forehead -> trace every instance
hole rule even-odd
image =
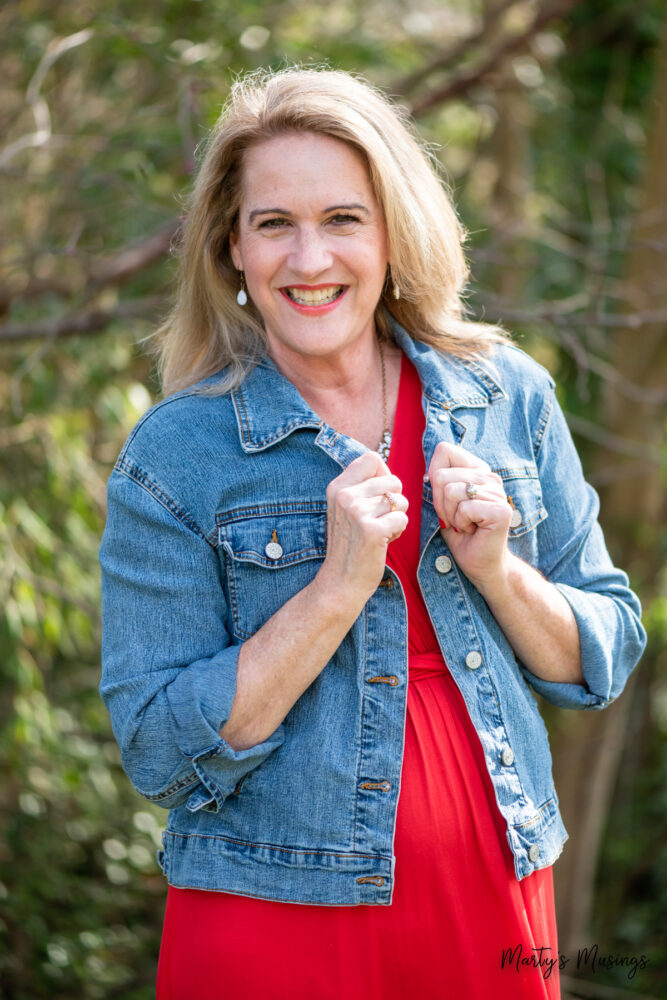
[[[296,199],[325,199],[334,196],[338,200],[343,193],[348,198],[355,194],[358,201],[362,197],[373,204],[375,199],[365,158],[358,150],[337,138],[310,132],[289,132],[254,144],[244,154],[242,164],[242,201],[246,203],[271,196]]]

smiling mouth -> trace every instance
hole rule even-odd
[[[345,286],[341,285],[334,285],[313,289],[298,288],[290,286],[285,287],[283,290],[289,299],[299,305],[312,306],[326,305],[332,303],[342,295],[344,290]]]

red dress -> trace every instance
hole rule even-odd
[[[395,834],[396,875],[392,905],[335,907],[278,902],[231,894],[169,887],[158,973],[157,1000],[214,1000],[231,997],[247,1000],[437,1000],[556,1000],[559,996],[557,937],[551,867],[517,882],[505,828],[485,764],[482,748],[459,691],[444,662],[416,581],[423,471],[421,387],[416,370],[404,356],[389,466],[400,479],[410,504],[408,529],[389,548],[387,562],[400,577],[407,601],[409,625],[409,681],[405,746]]]

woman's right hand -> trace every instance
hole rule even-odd
[[[327,488],[328,522],[327,554],[318,576],[336,598],[363,605],[378,586],[383,576],[388,544],[401,535],[408,523],[407,512],[408,501],[402,494],[402,483],[390,471],[377,452],[367,452],[354,460]],[[396,505],[393,511],[387,493]]]

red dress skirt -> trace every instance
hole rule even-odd
[[[416,370],[404,356],[389,466],[402,482],[410,504],[408,529],[389,548],[387,562],[400,577],[407,601],[409,629],[409,678],[405,747],[395,833],[395,887],[391,906],[320,906],[272,901],[226,893],[169,887],[158,971],[157,1000],[214,1000],[231,997],[247,1000],[446,1000],[556,1000],[559,996],[557,937],[551,867],[540,870],[519,882],[515,877],[513,861],[480,744],[461,695],[444,662],[416,581],[423,471],[421,387]]]

